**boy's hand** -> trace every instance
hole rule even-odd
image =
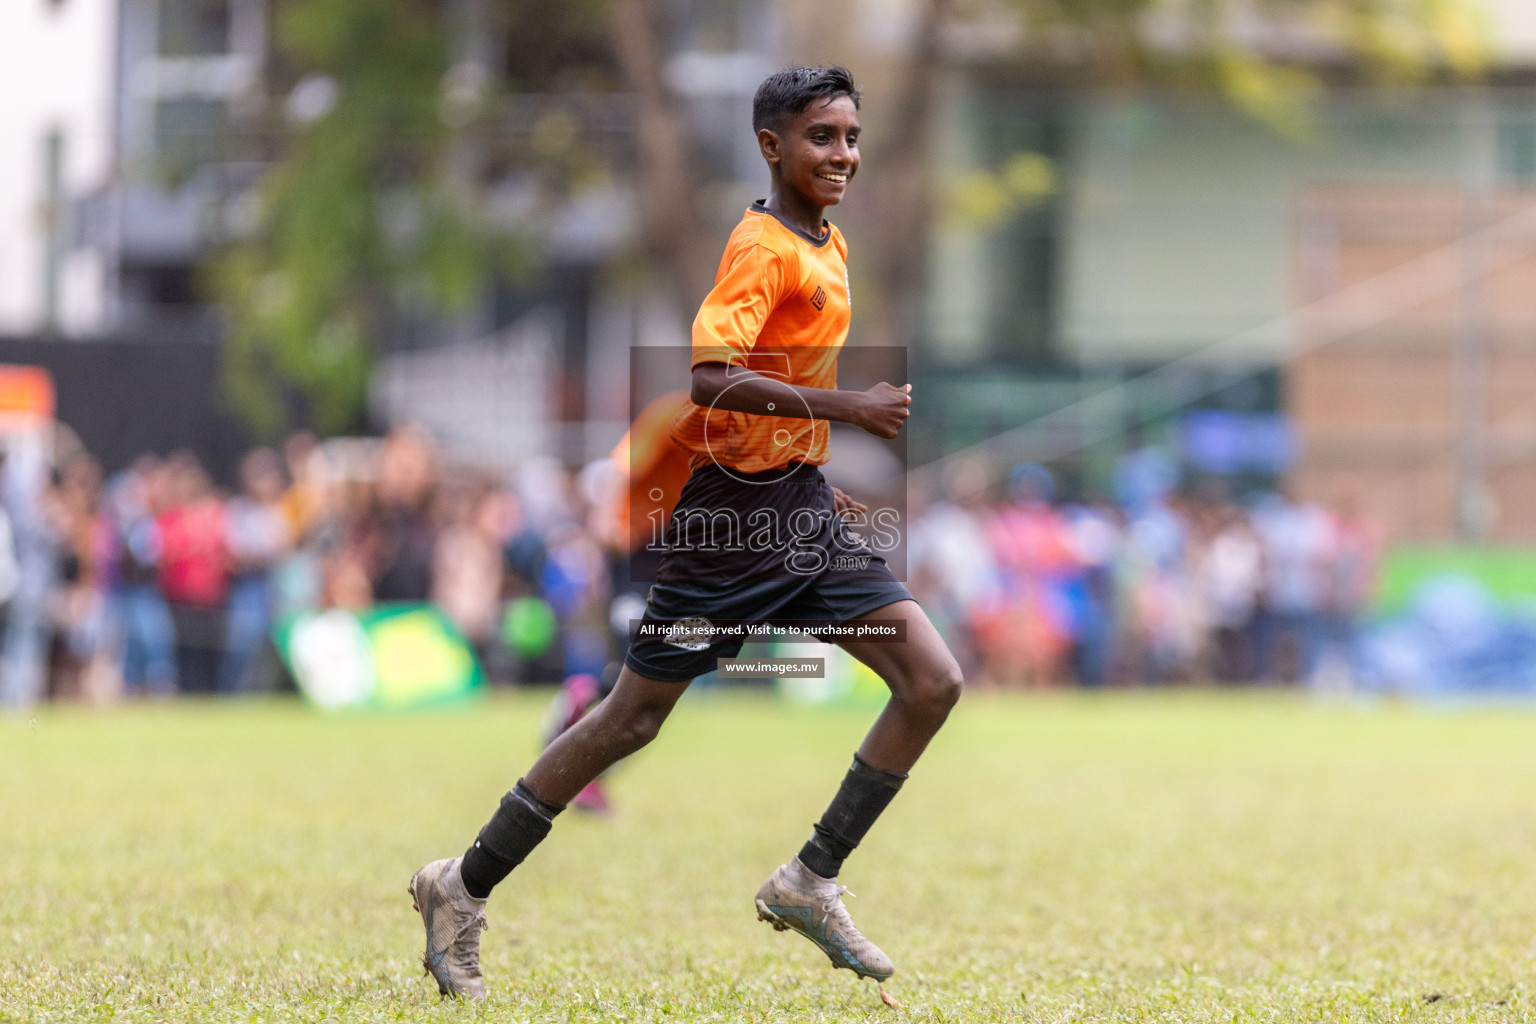
[[[857,425],[876,436],[887,439],[894,439],[910,414],[911,384],[898,388],[883,382],[864,391],[864,408]]]
[[[834,499],[834,508],[837,515],[847,519],[856,519],[868,511],[867,505],[854,499],[837,487],[831,487]]]

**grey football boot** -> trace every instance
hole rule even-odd
[[[882,983],[894,973],[894,966],[883,951],[859,932],[842,903],[841,895],[849,891],[832,879],[825,879],[814,874],[797,859],[776,869],[758,891],[755,900],[759,920],[770,922],[776,930],[792,929],[805,936],[827,954],[835,968],[849,968],[861,977],[871,977]]]
[[[408,888],[413,900],[413,907],[421,913],[426,932],[426,949],[422,964],[438,983],[440,994],[482,1001],[487,996],[479,963],[480,932],[488,927],[485,916],[486,901],[474,899],[465,890],[459,870],[459,857],[432,861],[414,874]]]

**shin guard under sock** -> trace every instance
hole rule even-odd
[[[894,797],[908,776],[871,767],[855,754],[853,763],[828,809],[814,827],[813,834],[799,853],[800,861],[814,873],[825,878],[836,878],[843,862],[862,839]]]
[[[496,812],[480,832],[475,842],[464,854],[460,866],[460,873],[467,892],[475,899],[485,899],[495,885],[502,881],[549,834],[553,819],[564,808],[539,799],[520,778],[514,788],[504,796]]]

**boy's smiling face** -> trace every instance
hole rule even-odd
[[[860,161],[857,144],[860,130],[857,107],[848,95],[840,94],[827,99],[814,100],[794,117],[781,134],[765,128],[759,132],[759,142],[766,161],[776,168],[782,184],[815,206],[826,207],[840,203],[848,182],[857,171]]]

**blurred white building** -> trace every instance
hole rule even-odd
[[[155,331],[206,333],[206,314],[195,305],[194,267],[206,244],[234,219],[255,175],[234,129],[260,109],[260,68],[266,48],[266,0],[10,0],[0,10],[0,225],[0,334],[84,336],[154,324]]]
[[[105,270],[100,253],[77,245],[75,205],[110,184],[114,157],[112,141],[117,0],[28,0],[0,5],[0,165],[0,332],[19,333],[50,329],[71,332],[89,331],[99,325],[104,314]]]

